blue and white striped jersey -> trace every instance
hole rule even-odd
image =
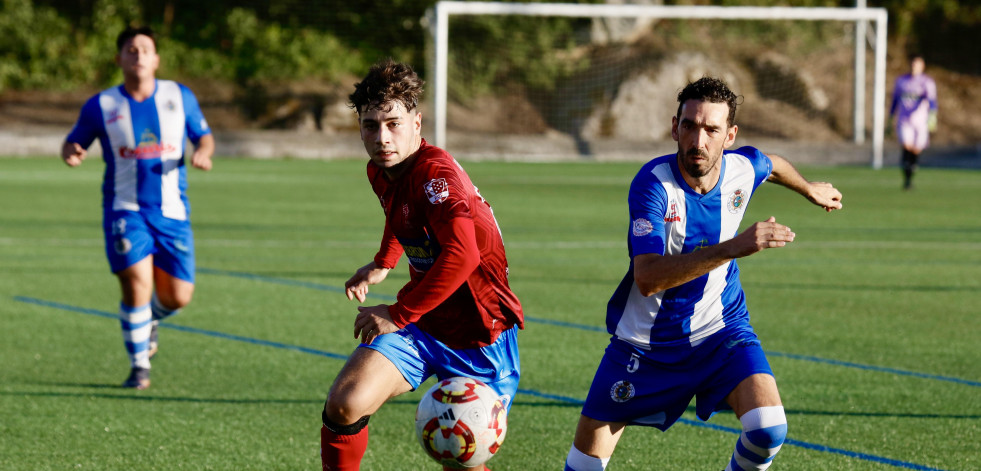
[[[731,261],[692,281],[647,297],[642,296],[634,280],[633,256],[649,253],[672,255],[689,253],[730,239],[736,235],[750,197],[759,185],[767,179],[773,169],[771,160],[755,148],[744,147],[723,154],[720,180],[714,189],[704,195],[696,193],[684,180],[680,172],[675,154],[659,157],[644,165],[632,182],[628,198],[631,224],[628,237],[630,261],[629,270],[608,303],[607,328],[610,334],[633,345],[645,355],[662,362],[681,362],[714,334],[721,332],[731,333],[741,330],[753,335],[735,260]]]
[[[189,207],[186,195],[186,168],[183,161],[184,145],[188,138],[195,143],[210,130],[194,94],[186,87],[173,81],[157,80],[154,95],[141,102],[135,101],[125,90],[122,85],[108,89],[90,98],[82,108],[79,118],[66,140],[88,148],[96,137],[100,140],[106,165],[103,187],[103,210],[148,211],[171,219],[188,220]]]

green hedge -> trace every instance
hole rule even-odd
[[[427,35],[422,17],[435,0],[205,0],[0,0],[0,92],[6,89],[66,90],[84,86],[107,86],[121,79],[114,64],[115,36],[127,24],[149,24],[159,32],[158,41],[166,75],[184,78],[212,78],[249,86],[268,81],[297,80],[335,81],[346,75],[360,76],[368,64],[386,56],[411,62],[424,73]],[[981,35],[981,4],[954,0],[868,0],[869,7],[884,6],[890,11],[890,28],[893,39],[908,50],[924,53],[930,62],[964,73],[981,73],[981,54],[965,54],[964,46]],[[501,75],[511,70],[528,70],[527,80],[547,90],[556,77],[571,73],[577,64],[566,64],[543,51],[569,45],[575,20],[560,20],[483,18],[453,34],[468,34],[477,44],[506,41],[514,46],[508,54],[489,57],[480,65],[487,87],[500,82]],[[832,6],[854,7],[855,0],[666,0],[665,4]]]

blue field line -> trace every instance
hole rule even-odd
[[[235,341],[296,351],[335,359],[346,360],[348,356],[310,348],[252,338],[192,327],[161,322],[158,327],[198,334]],[[118,320],[120,314],[69,305],[35,298],[20,296],[14,296],[16,301],[75,312]]]
[[[334,359],[346,360],[349,356],[305,347],[245,337],[203,329],[166,323],[160,323],[160,327],[191,333],[204,335],[218,338],[283,349],[322,356]],[[849,457],[902,468],[926,471],[945,471],[940,469],[903,461],[816,444],[790,439],[786,439],[784,443],[815,451],[837,454]],[[12,299],[20,302],[96,316],[116,320],[120,319],[118,314],[104,311],[86,308],[24,296],[16,296]],[[585,401],[571,397],[551,394],[527,389],[518,389],[518,393],[535,397],[558,401],[581,406]],[[681,418],[677,422],[687,425],[715,430],[739,435],[741,430],[689,419]]]
[[[766,354],[770,356],[832,365],[918,378],[949,382],[975,387],[981,387],[981,382],[968,380],[960,378],[923,373],[886,367],[874,366],[804,355],[771,351],[767,350]],[[247,273],[203,268],[197,270],[202,273],[235,277],[270,283],[309,288],[318,290],[344,293],[344,288],[310,282],[305,282]],[[605,327],[531,317],[526,316],[525,321],[535,323],[545,324],[596,332],[607,332]],[[367,297],[387,301],[395,301],[395,296],[376,294],[369,292]]]
[[[981,387],[981,382],[968,380],[960,378],[936,375],[885,367],[874,366],[842,361],[803,355],[770,351],[766,351],[767,356],[774,356],[806,361],[816,362],[865,370],[874,371],[941,381],[946,381],[976,387]]]
[[[787,438],[784,442],[784,445],[791,445],[814,451],[831,453],[872,462],[889,465],[896,467],[924,471],[944,471],[940,469],[914,463],[906,462],[858,452],[815,444]],[[740,429],[712,424],[684,418],[680,418],[677,423],[683,423],[688,425],[697,426],[714,430],[738,434],[742,433]]]

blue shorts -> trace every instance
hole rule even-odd
[[[759,342],[755,337],[751,339],[718,342],[706,355],[699,355],[699,361],[683,365],[658,363],[645,358],[637,349],[618,339],[613,339],[607,348],[592,383],[582,411],[583,415],[597,420],[651,426],[666,430],[684,413],[693,398],[697,398],[696,413],[701,420],[708,420],[716,411],[730,409],[724,398],[744,379],[757,373],[773,374]]]
[[[174,277],[193,283],[195,272],[194,245],[190,221],[170,219],[159,215],[149,215],[141,212],[129,211],[105,211],[103,222],[106,253],[112,273],[117,273],[149,256],[153,255],[153,264]]]
[[[509,410],[517,391],[520,374],[520,366],[517,339],[517,326],[501,333],[493,344],[483,348],[463,349],[454,350],[419,329],[412,323],[396,332],[380,335],[370,345],[362,343],[359,347],[369,348],[378,351],[391,361],[414,390],[433,374],[439,379],[460,376],[469,377],[482,381],[497,392]]]

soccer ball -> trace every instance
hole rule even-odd
[[[415,422],[418,439],[426,453],[444,466],[455,468],[476,467],[486,462],[497,452],[505,437],[507,426],[506,406],[495,391],[479,380],[463,377],[454,377],[440,381],[426,392],[418,405]]]

